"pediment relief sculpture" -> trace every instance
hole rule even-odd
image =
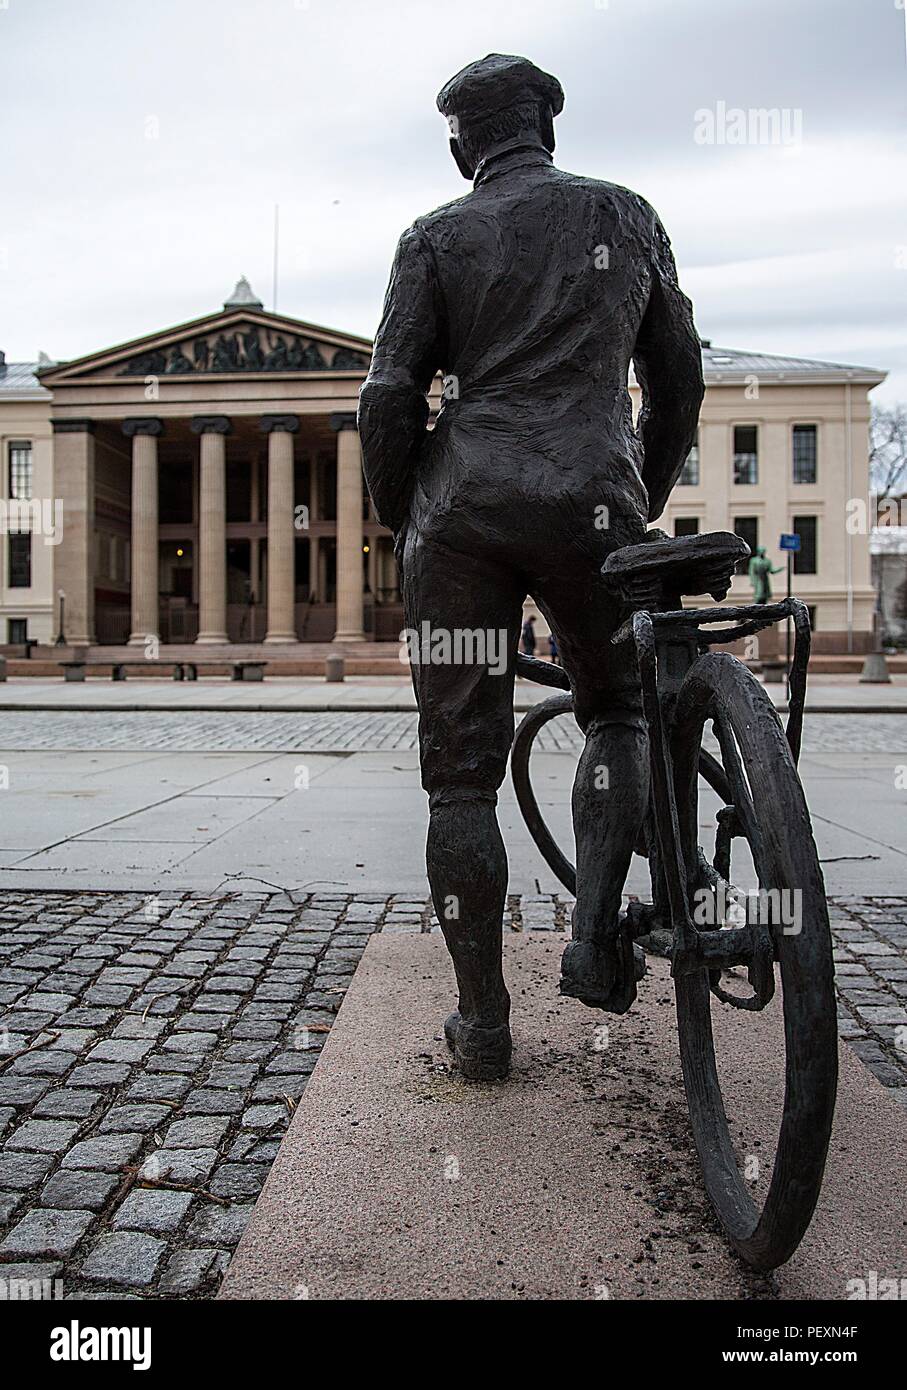
[[[237,372],[367,370],[368,354],[342,346],[336,348],[280,330],[250,325],[233,330],[197,335],[179,343],[141,353],[129,358],[118,372],[119,376],[182,375]]]

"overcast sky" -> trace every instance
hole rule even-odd
[[[75,357],[217,310],[241,273],[271,307],[273,204],[280,203],[279,308],[295,317],[368,336],[375,330],[396,237],[414,216],[467,191],[447,151],[447,129],[433,102],[440,85],[464,64],[491,51],[523,53],[560,78],[567,100],[556,125],[559,166],[631,186],[655,204],[668,228],[701,334],[719,345],[871,365],[892,373],[873,398],[907,400],[907,212],[905,0],[289,0],[0,0],[0,344],[10,360]],[[797,144],[701,144],[702,113],[721,103],[728,109],[776,108],[803,122]]]

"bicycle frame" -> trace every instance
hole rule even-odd
[[[737,1007],[763,1008],[774,994],[774,944],[764,923],[702,931],[691,922],[689,907],[690,877],[682,854],[670,750],[670,732],[676,700],[684,678],[698,655],[716,645],[726,645],[790,617],[795,624],[795,647],[789,685],[789,713],[786,735],[795,765],[800,751],[810,637],[808,610],[799,599],[786,599],[776,604],[637,612],[611,638],[615,644],[633,639],[639,668],[644,712],[649,733],[651,776],[650,817],[656,834],[649,836],[653,905],[639,904],[628,914],[627,926],[635,939],[649,937],[652,949],[667,947],[662,934],[670,930],[671,976],[708,968],[715,992]],[[728,879],[731,840],[739,832],[731,804],[719,816],[715,855],[724,873],[711,871],[700,855],[699,871],[707,875],[709,887],[718,890]],[[741,999],[720,989],[718,978],[720,971],[745,964],[754,990],[753,998]],[[728,804],[733,799],[723,767],[704,750],[700,752],[701,771]],[[731,624],[714,630],[703,629],[705,624]],[[651,939],[654,930],[662,935],[661,942]]]

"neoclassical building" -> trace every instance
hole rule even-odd
[[[73,361],[51,364],[0,364],[0,436],[8,497],[55,504],[63,534],[40,535],[37,510],[31,535],[0,533],[0,644],[59,636],[61,604],[66,642],[98,645],[145,644],[150,635],[167,644],[263,643],[276,659],[293,643],[396,641],[403,623],[391,535],[374,518],[363,482],[355,412],[371,342],[266,311],[243,278],[219,312]],[[660,524],[673,534],[732,529],[782,563],[779,535],[793,531],[802,536],[794,589],[811,607],[817,651],[861,651],[870,641],[873,607],[868,531],[847,525],[851,499],[868,497],[869,392],[886,374],[869,368],[716,348],[703,342],[704,396],[698,439]],[[748,598],[749,583],[743,573],[735,578],[732,597]]]
[[[167,643],[289,643],[396,638],[402,622],[391,536],[374,518],[364,489],[355,411],[371,343],[266,311],[243,279],[218,313],[38,372],[41,386],[50,392],[55,484],[64,522],[54,581],[65,596],[65,635],[69,643],[144,644],[150,634]]]

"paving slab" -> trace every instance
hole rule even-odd
[[[19,775],[10,785],[7,823],[17,824],[16,842],[32,845],[0,862],[0,881],[5,889],[104,888],[147,892],[191,888],[214,892],[224,884],[334,887],[339,891],[383,891],[390,882],[400,891],[423,897],[427,891],[423,848],[427,826],[427,801],[419,782],[418,753],[407,750],[340,753],[283,759],[273,773],[275,797],[230,795],[216,801],[205,787],[218,778],[222,753],[158,754],[168,763],[179,757],[183,763],[183,790],[160,804],[166,789],[134,777],[137,791],[125,811],[94,774],[80,771],[71,782],[71,795],[57,799],[56,826],[48,819],[47,798],[18,795]],[[900,892],[907,881],[907,835],[898,769],[907,765],[907,722],[891,752],[805,752],[800,763],[830,893],[874,894]],[[559,886],[528,835],[508,776],[501,790],[499,812],[511,868],[512,892],[556,892]],[[533,778],[541,808],[568,857],[573,853],[569,798],[578,748],[533,753]],[[70,758],[85,755],[57,752],[8,757],[58,764],[64,776]],[[644,862],[636,859],[629,891],[647,892]],[[295,788],[286,773],[307,768],[309,786]],[[153,844],[146,838],[153,819],[164,839]],[[86,804],[94,806],[92,824],[83,819]],[[711,816],[715,807],[705,795],[702,810]],[[107,763],[125,755],[105,754]],[[144,794],[147,812],[137,805]],[[258,758],[267,768],[275,760]],[[81,802],[83,790],[93,801]]]
[[[438,935],[373,935],[226,1275],[220,1298],[255,1299],[845,1299],[849,1279],[900,1276],[907,1265],[907,1229],[899,1183],[881,1177],[902,1172],[907,1158],[907,1112],[844,1046],[836,1121],[823,1193],[811,1228],[789,1264],[767,1277],[745,1269],[724,1241],[704,1193],[689,1128],[677,1052],[673,992],[664,962],[654,963],[634,1010],[622,1018],[597,1014],[557,995],[556,980],[563,940],[554,934],[528,933],[505,940],[505,961],[514,1007],[515,1056],[512,1078],[502,1087],[469,1085],[452,1072],[439,1027],[455,993],[449,961]],[[740,1154],[764,1159],[774,1144],[784,1083],[779,1008],[755,1016],[715,1005],[714,1024],[728,1111]],[[763,1160],[757,1190],[770,1176]]]
[[[402,707],[375,714],[357,709],[260,713],[227,706],[215,712],[149,708],[132,713],[115,706],[83,714],[62,706],[57,711],[6,712],[2,721],[2,765],[8,771],[7,812],[0,830],[0,879],[5,889],[203,890],[214,893],[226,886],[334,887],[362,892],[395,888],[421,896],[427,891],[422,848],[428,806],[419,779],[416,714]],[[866,713],[850,716],[808,715],[801,768],[830,892],[873,895],[901,891],[907,878],[903,783],[907,756],[907,714]],[[573,719],[566,715],[544,726],[531,762],[537,796],[559,842],[571,855],[570,788],[582,739]],[[500,797],[501,823],[510,854],[512,892],[554,892],[559,886],[529,838],[508,777]],[[50,987],[58,993],[74,992],[69,974],[62,968]],[[635,861],[631,892],[646,891],[641,861]],[[2,1002],[9,1002],[26,975],[8,982]],[[711,818],[714,809],[705,798],[702,809]]]

